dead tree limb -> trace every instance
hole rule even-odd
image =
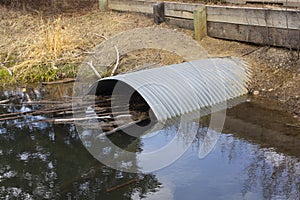
[[[127,128],[140,122],[144,120],[145,119],[141,119],[139,120],[130,122],[130,123],[123,125],[113,129],[113,130],[99,134],[97,137],[98,138],[99,138],[110,135],[119,131],[123,129]]]
[[[114,46],[114,47],[116,51],[117,56],[116,63],[112,71],[111,75],[112,77],[115,73],[118,67],[120,58],[120,54],[116,46]]]
[[[92,61],[88,62],[85,63],[92,69],[94,73],[97,77],[97,78],[101,79],[102,77],[101,76],[93,65]]]

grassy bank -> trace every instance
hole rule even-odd
[[[92,48],[105,39],[101,35],[109,37],[127,29],[146,26],[152,24],[151,20],[140,16],[138,21],[134,14],[123,14],[110,12],[102,13],[97,10],[97,4],[94,4],[91,11],[82,11],[62,13],[45,13],[42,11],[30,12],[26,10],[4,6],[0,6],[0,36],[0,84],[3,85],[20,83],[21,84],[45,81],[52,81],[61,78],[76,76],[77,68],[88,55]]]

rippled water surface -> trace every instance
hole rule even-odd
[[[291,125],[296,122],[288,115],[264,102],[252,100],[228,110],[224,129],[216,145],[211,153],[203,159],[199,159],[199,149],[203,143],[203,138],[207,132],[207,118],[193,123],[192,127],[188,131],[197,130],[196,138],[184,155],[171,165],[165,168],[152,173],[142,173],[137,174],[121,172],[105,166],[91,156],[80,140],[75,126],[70,124],[62,124],[56,125],[45,122],[26,123],[27,122],[51,117],[51,115],[25,116],[19,119],[0,121],[0,199],[111,199],[220,199],[300,199],[300,132],[298,127]],[[68,98],[72,90],[70,86],[56,86],[36,89],[28,89],[25,93],[20,89],[8,91],[2,91],[0,95],[1,99],[6,99],[10,96],[20,96],[11,103],[0,105],[0,114],[28,111],[41,108],[41,106],[25,104],[28,98],[35,99],[60,100]],[[114,139],[126,146],[132,145],[137,146],[136,152],[147,152],[164,146],[174,137],[178,128],[178,124],[173,124],[161,130],[151,137],[145,137],[134,139],[116,135]]]

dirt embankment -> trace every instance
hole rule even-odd
[[[204,48],[213,56],[236,56],[244,59],[252,66],[252,81],[249,90],[251,94],[268,98],[281,103],[285,109],[294,115],[300,117],[300,54],[299,52],[286,49],[264,46],[260,46],[243,43],[215,39],[207,37],[201,43]]]
[[[27,12],[0,6],[0,80],[7,82],[7,79],[14,79],[16,83],[39,81],[49,81],[65,77],[72,77],[76,76],[77,67],[82,62],[84,58],[90,54],[93,48],[103,40],[123,31],[139,27],[155,26],[150,18],[137,14],[110,12],[101,13],[97,10],[97,6],[95,3],[92,11],[73,12],[66,14],[43,15],[43,13]],[[252,83],[249,89],[250,93],[269,98],[281,103],[283,107],[295,116],[300,116],[300,67],[299,52],[279,48],[260,46],[230,41],[222,40],[206,37],[200,43],[212,57],[233,56],[240,57],[246,60],[252,66],[253,74]],[[149,50],[145,50],[141,52],[134,52],[129,55],[121,56],[120,65],[120,71],[127,70],[126,66],[141,66],[148,63],[152,63],[169,64],[184,61],[171,53],[161,51]],[[162,23],[160,26],[179,30],[192,37],[193,32],[172,27]],[[8,72],[13,73],[10,76]]]

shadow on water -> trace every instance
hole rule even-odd
[[[272,107],[269,103],[254,100],[234,107],[228,110],[224,130],[212,152],[203,159],[199,159],[199,150],[208,132],[208,123],[209,117],[202,118],[198,121],[187,122],[186,135],[192,130],[197,130],[197,135],[191,146],[184,155],[171,165],[156,172],[135,174],[118,171],[105,166],[91,156],[82,143],[74,125],[56,125],[49,123],[24,123],[29,121],[51,117],[51,115],[26,116],[22,118],[8,121],[0,122],[0,197],[10,199],[38,199],[43,198],[54,199],[58,198],[67,199],[142,199],[285,199],[300,199],[300,137],[299,128],[289,125],[295,123],[288,114]],[[73,85],[65,86],[30,89],[25,93],[21,90],[3,91],[0,95],[0,99],[6,99],[12,96],[19,96],[11,103],[0,105],[0,114],[14,112],[22,112],[30,110],[40,109],[42,105],[30,105],[22,103],[28,98],[39,100],[62,100],[71,96]],[[113,135],[110,139],[123,148],[129,148],[134,152],[150,151],[162,147],[173,139],[180,126],[175,123],[167,126],[151,137],[142,137],[138,139],[120,134]]]

